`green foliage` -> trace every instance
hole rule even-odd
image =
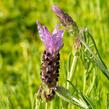
[[[74,109],[74,108],[78,109],[79,107],[71,104],[69,104],[62,100],[57,96],[55,96],[54,100],[48,104],[48,107],[46,103],[41,102],[41,104],[35,104],[35,99],[36,101],[35,95],[41,83],[40,72],[40,67],[41,61],[40,63],[41,54],[44,49],[43,45],[40,40],[37,31],[36,20],[38,20],[42,23],[46,25],[51,31],[57,23],[59,23],[57,19],[51,9],[52,4],[56,4],[67,12],[73,17],[80,27],[87,27],[90,32],[93,36],[97,45],[98,50],[103,60],[106,64],[109,70],[109,39],[108,33],[109,35],[108,27],[109,29],[109,2],[106,0],[93,0],[89,1],[84,0],[84,2],[79,0],[64,0],[60,1],[56,0],[0,0],[0,109],[33,109],[34,107],[37,109],[39,105],[39,109],[47,108],[50,109],[61,109],[62,107],[66,109]],[[86,71],[81,61],[78,61],[78,65],[76,70],[72,77],[73,77],[72,81],[71,81],[78,90],[84,94],[81,95],[83,99],[90,103],[88,104],[94,104],[95,109],[104,109],[109,108],[109,80],[102,74],[100,70],[96,69],[91,73],[93,65]],[[63,42],[64,40],[64,47],[61,52],[60,69],[59,86],[67,86],[67,75],[71,68],[72,56],[69,59],[69,55],[71,51],[75,51],[72,48],[73,40],[72,42],[72,37],[69,36],[67,32],[66,34],[65,32]],[[78,99],[78,96],[74,88],[70,84],[69,88],[70,92]],[[105,69],[105,65],[103,68]],[[97,66],[100,67],[102,66]]]

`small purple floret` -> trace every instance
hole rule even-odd
[[[37,21],[37,25],[40,37],[44,44],[46,48],[46,50],[52,54],[54,54],[58,52],[59,52],[60,48],[63,46],[62,38],[64,31],[63,30],[59,30],[59,25],[57,25],[52,34],[48,31],[47,27],[43,26]]]
[[[52,9],[57,15],[59,15],[63,14],[63,12],[58,6],[54,5],[53,4]]]

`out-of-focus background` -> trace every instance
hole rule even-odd
[[[44,49],[43,43],[41,41],[39,37],[37,29],[36,20],[39,20],[43,24],[47,26],[52,33],[53,28],[59,23],[57,18],[53,12],[52,13],[51,6],[54,4],[56,4],[61,8],[71,15],[72,17],[77,23],[79,27],[87,27],[94,38],[101,56],[109,69],[109,4],[108,0],[0,0],[0,109],[32,109],[33,97],[37,91],[40,84],[41,84],[40,73],[41,55]],[[97,73],[97,77],[96,84],[97,86],[92,93],[91,97],[95,100],[96,104],[98,103],[98,107],[106,107],[106,98],[109,91],[109,83],[105,76],[98,70]],[[67,61],[68,57],[68,53],[72,50],[72,43],[71,36],[70,38],[66,32],[63,40],[64,42],[64,47],[61,51],[61,70],[60,74],[59,83],[61,85],[65,79],[64,77],[65,73],[62,68],[64,65],[63,63]],[[81,69],[82,69],[81,61],[75,75],[75,81],[77,81],[77,85],[81,90],[82,84],[82,77],[83,73]],[[100,99],[97,98],[99,95]]]

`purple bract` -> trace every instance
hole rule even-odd
[[[46,27],[42,25],[37,21],[37,25],[40,37],[44,44],[46,48],[46,50],[52,54],[54,54],[58,52],[59,52],[60,48],[62,48],[63,45],[62,38],[64,31],[63,30],[59,30],[59,25],[56,26],[52,34],[48,31],[47,27]]]

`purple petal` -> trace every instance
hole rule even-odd
[[[41,40],[44,40],[44,31],[42,26],[37,20],[36,24],[37,22],[37,26],[38,30]]]
[[[56,26],[52,34],[52,35],[57,33],[59,29],[60,25],[56,25]]]
[[[61,37],[62,38],[64,31],[63,30],[59,30],[57,33],[58,37]]]
[[[63,44],[62,39],[62,38],[64,31],[62,30],[57,29],[59,28],[59,25],[57,25],[53,33],[52,37],[53,47],[55,51],[55,52],[59,51]]]
[[[58,34],[59,37],[63,36],[63,32],[65,32],[63,30],[59,30],[60,25],[59,24],[57,25],[56,26],[52,34],[52,36],[56,34]]]
[[[49,49],[51,47],[52,43],[51,39],[52,41],[51,36],[51,35],[47,28],[48,27],[43,26],[37,21],[38,28],[39,34],[41,39],[45,45],[46,49]]]
[[[52,38],[54,51],[55,52],[59,51],[63,44],[62,40],[62,36],[60,37],[56,36],[58,35],[56,33]]]
[[[48,27],[42,26],[37,20],[38,29],[40,37],[44,44],[45,44],[46,50],[48,50],[48,52],[52,53],[50,54],[55,54],[57,51],[58,53],[63,44],[62,39],[63,33],[64,31],[63,30],[59,30],[59,26],[58,24],[53,32],[52,37],[51,35],[47,28]]]

